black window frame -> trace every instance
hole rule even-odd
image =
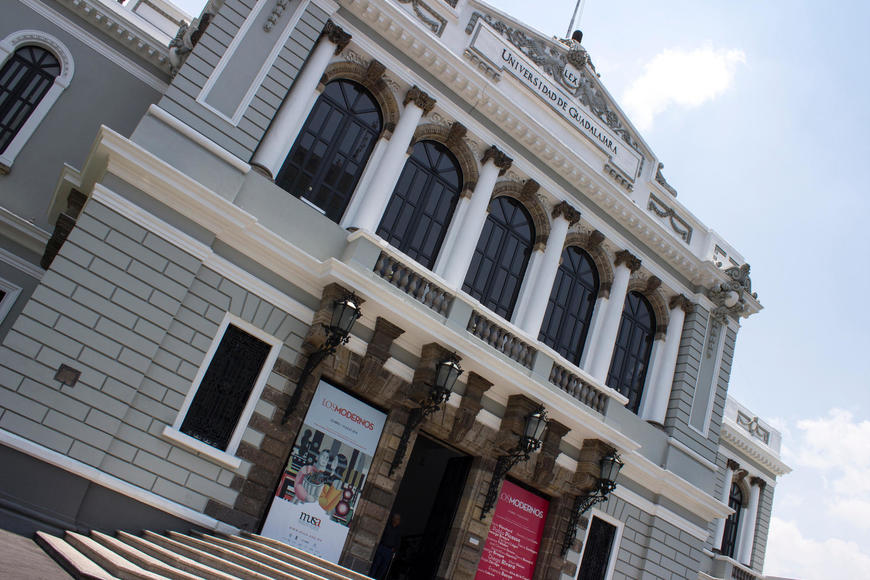
[[[599,273],[591,256],[584,249],[577,246],[569,246],[563,249],[559,267],[556,274],[539,334],[539,339],[577,366],[582,356],[600,286]]]
[[[589,526],[584,543],[583,550],[576,580],[605,580],[613,556],[619,530],[617,526],[593,514],[589,521]]]
[[[634,413],[638,413],[650,364],[652,349],[656,331],[656,320],[654,310],[648,299],[641,292],[631,291],[626,296],[620,321],[620,325],[606,382],[608,386],[628,397],[626,407]],[[649,324],[643,323],[645,317]]]
[[[0,154],[4,153],[48,92],[62,71],[60,60],[52,51],[35,44],[24,44],[14,50],[0,68]]]
[[[534,246],[535,228],[531,215],[521,202],[509,196],[500,196],[490,201],[489,211],[463,285],[463,290],[494,312],[507,320],[511,320]]]
[[[460,163],[447,146],[433,140],[422,140],[415,143],[403,169],[377,230],[377,234],[392,245],[425,267],[431,269],[434,265],[451,221],[462,190],[463,177]]]
[[[743,494],[743,490],[737,482],[732,482],[729,496],[728,505],[735,511],[726,518],[723,532],[722,543],[720,549],[720,553],[730,558],[734,558],[738,540],[740,518],[744,499]]]
[[[305,200],[320,210],[332,221],[339,222],[344,214],[384,127],[382,111],[375,97],[365,86],[352,80],[340,78],[329,82],[317,99],[275,179],[275,183],[290,194]]]

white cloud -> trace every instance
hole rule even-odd
[[[835,538],[817,541],[804,537],[796,523],[772,517],[765,564],[765,574],[810,580],[850,579],[866,578],[870,577],[870,554],[862,551],[862,547],[859,543]]]
[[[734,49],[715,49],[710,45],[692,50],[666,49],[655,56],[645,65],[643,74],[630,85],[623,95],[622,102],[633,122],[642,130],[651,128],[655,116],[673,105],[690,108],[699,106],[723,93],[732,83],[738,64],[745,63],[745,52]]]

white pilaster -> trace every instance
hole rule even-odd
[[[528,298],[517,316],[518,326],[533,336],[538,336],[558,269],[569,227],[579,219],[579,213],[563,201],[554,208],[551,230],[541,261],[541,266],[534,276]]]
[[[615,265],[614,277],[608,306],[601,328],[599,336],[592,336],[592,340],[598,341],[600,345],[596,350],[594,360],[590,361],[590,374],[603,383],[607,377],[618,332],[627,292],[630,277],[632,272],[640,267],[640,260],[627,251],[622,251],[617,254]]]
[[[585,353],[581,359],[581,367],[588,372],[599,348],[597,337],[601,336],[601,331],[606,317],[606,313],[609,307],[609,289],[606,294],[600,291],[594,307],[593,314],[586,340]]]
[[[541,274],[541,270],[545,255],[545,249],[534,249],[531,254],[523,278],[511,318],[511,322],[519,327],[525,312],[528,308],[530,301],[534,299],[533,294],[536,286],[536,282]]]
[[[726,464],[726,468],[724,478],[723,489],[719,499],[722,503],[727,505],[729,501],[731,485],[733,481],[734,470],[739,466],[729,459]],[[720,549],[722,544],[724,533],[725,523],[727,518],[721,518],[717,520],[714,534],[712,547],[716,550]]]
[[[321,78],[333,56],[340,53],[350,40],[350,35],[329,20],[323,34],[300,72],[251,160],[252,165],[266,171],[272,179],[277,174],[290,151],[302,126],[317,99],[311,97],[315,94]]]
[[[663,425],[668,407],[673,379],[686,311],[691,305],[685,297],[681,295],[672,300],[670,306],[669,320],[663,347],[659,349],[652,366],[650,388],[644,395],[643,407],[641,411],[641,418]]]
[[[461,225],[454,219],[448,231],[456,229],[454,244],[450,256],[443,252],[444,259],[436,266],[436,270],[447,282],[449,287],[453,289],[460,287],[463,282],[486,219],[488,207],[497,178],[510,167],[512,160],[499,151],[495,147],[491,147],[484,156],[478,181],[473,191]],[[439,272],[437,268],[439,264],[443,270]]]
[[[421,118],[434,107],[435,101],[415,86],[409,90],[405,100],[405,106],[382,157],[381,162],[371,181],[354,219],[354,227],[374,233],[377,229],[408,156],[408,149]]]
[[[761,488],[763,484],[763,480],[753,477],[750,481],[750,497],[744,520],[739,535],[739,547],[737,553],[737,561],[747,566],[751,565],[752,552],[754,540],[757,514],[758,510]]]
[[[470,204],[470,193],[463,192],[458,201],[450,222],[434,266],[433,271],[442,276],[447,264],[452,257],[457,240],[459,238],[463,223],[467,216]]]

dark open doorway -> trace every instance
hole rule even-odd
[[[427,580],[435,578],[471,464],[472,458],[420,434],[417,438],[392,510],[402,516],[402,543],[389,574],[388,580]]]

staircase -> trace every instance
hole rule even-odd
[[[63,538],[37,531],[35,541],[75,578],[89,580],[236,580],[371,580],[366,576],[352,571],[275,540],[244,532],[237,536],[217,535],[195,532],[187,534],[168,532],[163,535],[148,531],[139,536],[119,531],[115,537],[95,531],[88,536],[67,530]]]

